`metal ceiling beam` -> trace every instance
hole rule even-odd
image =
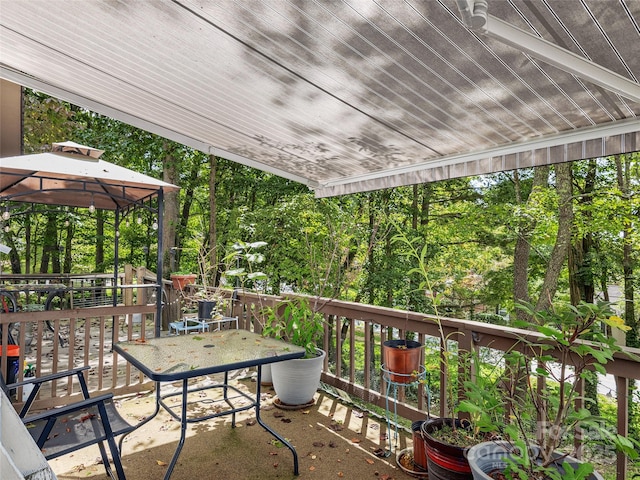
[[[365,181],[369,181],[384,177],[401,174],[406,174],[434,168],[507,155],[554,147],[600,138],[604,138],[638,132],[640,131],[640,119],[631,119],[562,133],[553,136],[516,143],[490,149],[472,152],[467,152],[455,155],[451,155],[434,160],[408,166],[391,169],[364,175],[355,176],[344,179],[324,183],[321,187],[330,187]]]
[[[478,29],[483,33],[503,43],[511,46],[529,54],[533,57],[544,61],[564,71],[586,80],[605,89],[616,93],[635,102],[640,102],[640,84],[639,84],[600,65],[559,46],[514,26],[488,14],[486,24]]]
[[[534,57],[585,80],[636,102],[640,102],[640,84],[614,72],[602,66],[553,43],[512,25],[487,13],[488,5],[486,0],[457,0],[458,7],[464,24],[471,30],[484,34],[505,44],[527,53]]]

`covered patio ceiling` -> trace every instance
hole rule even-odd
[[[0,0],[0,77],[43,92],[200,150],[307,184],[319,197],[392,187],[640,150],[640,0],[475,0],[266,0],[262,1],[132,0],[79,1],[75,0]]]

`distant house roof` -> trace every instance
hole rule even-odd
[[[3,1],[0,22],[0,76],[206,152],[308,184],[321,197],[640,150],[640,2],[625,0],[549,0],[544,2],[491,0],[373,1],[231,1],[213,2],[121,0],[117,2],[62,0],[34,0],[27,2]]]

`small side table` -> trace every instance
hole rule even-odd
[[[189,331],[193,331],[204,332],[209,330],[209,325],[195,318],[185,318],[184,320],[169,323],[169,335],[174,333],[177,335],[183,332],[188,333]]]
[[[223,316],[222,318],[217,320],[207,319],[202,319],[207,325],[210,331],[217,331],[221,329],[225,324],[229,324],[230,329],[235,323],[235,329],[238,329],[238,317],[229,317]]]
[[[398,447],[398,429],[397,406],[397,397],[398,387],[404,387],[416,385],[426,378],[426,369],[424,365],[420,365],[420,371],[416,374],[401,374],[387,370],[384,364],[380,367],[383,373],[383,377],[387,385],[385,403],[386,409],[387,431],[389,436],[391,436],[391,414],[389,406],[389,399],[392,387],[393,389],[393,420],[394,427],[393,432],[393,451]],[[392,374],[394,378],[405,377],[412,380],[405,383],[401,382],[391,381]],[[430,392],[428,386],[425,384],[427,395],[427,411],[430,411]],[[385,452],[386,458],[392,454],[392,449],[388,448]],[[388,443],[391,447],[391,438],[388,438]]]

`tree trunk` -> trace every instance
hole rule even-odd
[[[163,246],[163,277],[167,277],[172,271],[176,271],[178,267],[176,263],[177,257],[176,246],[177,248],[177,234],[178,216],[179,192],[165,192],[164,197],[163,228],[162,236]],[[165,143],[165,147],[166,153],[163,159],[163,181],[173,184],[178,184],[178,172],[176,160],[169,149],[168,143]]]
[[[104,248],[104,212],[101,210],[96,210],[95,214],[96,216],[96,234],[95,253],[95,272],[100,273],[104,273],[106,269],[105,267]]]
[[[593,234],[588,230],[582,237],[576,236],[569,249],[568,261],[570,298],[573,305],[583,302],[593,303],[595,294],[594,283],[594,273],[592,267],[591,260],[593,245]],[[591,207],[595,185],[597,166],[595,159],[591,159],[588,164],[588,169],[585,180],[584,189],[580,193],[579,200],[583,214],[588,223],[591,216]],[[599,417],[600,413],[597,391],[597,374],[593,372],[585,372],[585,397],[589,400],[585,402],[585,406],[592,414]]]
[[[572,170],[571,163],[562,163],[555,166],[556,178],[556,187],[558,195],[558,230],[555,243],[548,263],[544,280],[536,305],[536,310],[543,310],[548,308],[551,304],[557,288],[560,273],[568,254],[568,249],[570,245],[573,220]]]
[[[517,236],[514,251],[514,276],[513,285],[514,304],[530,301],[529,293],[528,270],[529,263],[531,234],[535,227],[536,222],[535,218],[524,218],[517,226]],[[530,196],[526,203],[532,202],[532,196],[536,190],[548,187],[549,166],[542,166],[534,169],[534,175],[532,189]],[[522,195],[520,178],[516,170],[513,177],[515,190],[516,202],[519,206],[525,203]],[[522,311],[516,310],[515,314],[518,319],[526,321],[531,320]]]
[[[209,260],[210,271],[214,278],[209,279],[212,285],[218,285],[219,278],[221,273],[218,267],[217,242],[217,234],[216,221],[217,213],[216,190],[217,162],[217,157],[214,155],[210,155],[209,158],[210,164],[209,187],[209,225],[208,240],[210,249],[208,262]]]
[[[581,301],[592,303],[594,300],[595,291],[594,284],[594,273],[592,267],[591,260],[594,243],[592,232],[588,231],[581,237],[575,238],[569,252],[568,262],[569,272],[569,284],[571,301],[573,305],[577,305]],[[586,175],[584,189],[580,193],[579,200],[583,214],[587,222],[590,223],[592,203],[595,186],[597,167],[595,159],[591,159],[588,164],[588,170]]]
[[[625,301],[624,318],[625,324],[631,328],[626,335],[627,345],[634,347],[640,346],[640,340],[639,323],[635,316],[634,299],[634,267],[632,237],[632,225],[628,217],[625,221],[622,234],[623,247],[623,270],[624,282],[623,289]],[[624,198],[630,201],[630,178],[631,160],[628,155],[619,155],[615,159],[618,186]]]
[[[626,345],[632,347],[640,348],[640,322],[635,318],[634,297],[634,272],[632,236],[632,226],[630,221],[626,219],[623,231],[623,270],[624,282],[623,289],[625,301],[624,316],[625,324],[631,328],[626,334]],[[626,200],[630,200],[630,183],[631,159],[629,155],[620,155],[615,157],[618,187]],[[639,430],[637,426],[640,418],[640,409],[636,402],[630,401],[628,405],[627,414],[629,429],[629,437],[638,438]],[[630,380],[627,394],[629,398],[633,398],[637,394],[636,389],[637,382]]]
[[[31,232],[32,232],[31,225],[31,214],[27,212],[25,220],[25,274],[32,274],[32,268],[31,257],[32,253]],[[15,273],[20,273],[18,272],[12,272]]]
[[[46,215],[47,221],[46,221],[43,244],[43,253],[40,266],[40,273],[44,274],[49,273],[49,265],[54,255],[59,254],[57,243],[57,235],[55,219],[55,215],[50,213]]]
[[[65,226],[66,226],[65,249],[64,248],[65,254],[64,253],[63,271],[65,273],[71,273],[72,262],[73,236],[74,230],[73,226],[73,222],[67,220]]]
[[[8,247],[12,249],[9,253],[9,256],[12,274],[21,274],[21,265],[19,253],[17,247],[16,249],[14,234],[11,232],[7,232],[4,237]],[[29,273],[28,269],[26,273]]]

